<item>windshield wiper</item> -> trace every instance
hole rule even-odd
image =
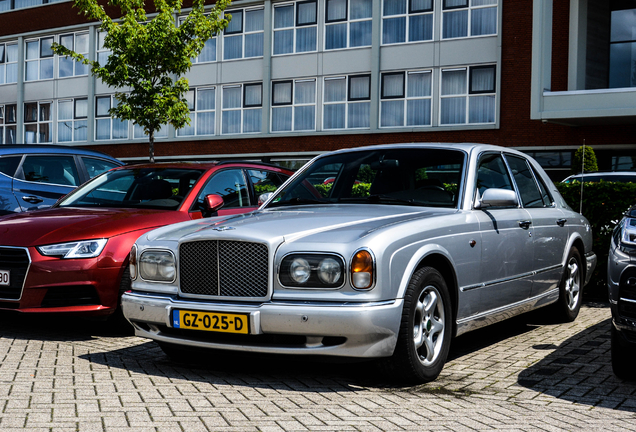
[[[366,200],[369,202],[379,202],[383,201],[396,202],[410,204],[415,204],[415,200],[413,199],[405,199],[397,197],[381,194],[375,194],[367,197]]]
[[[285,201],[273,202],[272,205],[276,206],[285,205],[308,204],[330,204],[332,201],[307,198],[296,197]]]

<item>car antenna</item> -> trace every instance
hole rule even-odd
[[[585,173],[584,167],[586,166],[584,164],[585,160],[585,138],[583,144],[582,166],[581,173],[582,171],[580,198],[580,209],[579,213],[582,214],[583,194],[583,186],[585,179],[584,175]]]

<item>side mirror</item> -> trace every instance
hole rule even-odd
[[[268,192],[261,194],[258,198],[258,202],[257,202],[259,207],[261,206],[275,194],[272,192]]]
[[[223,198],[217,194],[209,194],[205,196],[203,204],[205,209],[203,211],[204,217],[209,217],[220,209],[224,204]]]
[[[518,206],[518,202],[516,193],[510,190],[494,188],[490,188],[485,190],[480,200],[476,202],[475,208],[480,209],[491,207],[514,207]]]

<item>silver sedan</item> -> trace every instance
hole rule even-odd
[[[169,356],[179,357],[192,347],[254,352],[372,358],[397,377],[414,382],[433,381],[443,369],[452,337],[546,305],[562,320],[574,321],[581,305],[582,291],[596,263],[589,221],[569,208],[541,167],[527,155],[507,148],[477,144],[394,144],[337,151],[314,158],[281,187],[255,213],[178,224],[152,231],[139,238],[130,255],[132,290],[122,296],[123,311],[138,335],[156,340]],[[209,203],[220,202],[212,194]]]

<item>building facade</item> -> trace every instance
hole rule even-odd
[[[232,158],[266,159],[293,167],[318,153],[346,147],[396,142],[485,142],[519,149],[533,154],[556,180],[567,176],[573,151],[584,144],[595,148],[601,169],[636,169],[632,158],[636,158],[636,34],[636,0],[344,0],[258,1],[236,0],[226,11],[233,16],[226,30],[209,41],[189,71],[191,125],[179,131],[167,126],[156,134],[156,160],[180,159],[189,160]],[[98,23],[85,22],[71,2],[45,0],[0,0],[0,143],[53,143],[91,147],[127,161],[147,160],[148,142],[141,128],[107,115],[114,102],[114,90],[90,75],[86,66],[53,54],[50,43],[56,42],[103,62],[107,57]]]

